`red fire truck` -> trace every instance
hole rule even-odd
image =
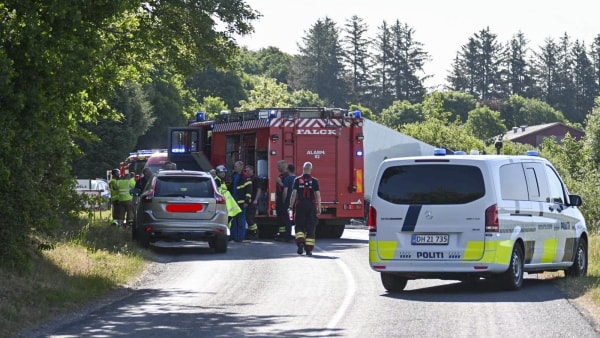
[[[296,175],[300,175],[303,163],[309,161],[313,163],[312,175],[319,179],[323,207],[317,230],[317,237],[340,238],[350,219],[360,219],[364,217],[364,191],[363,176],[364,172],[363,119],[359,111],[354,112],[336,108],[267,108],[241,113],[222,113],[213,121],[205,121],[203,113],[198,113],[196,121],[190,122],[187,127],[170,128],[169,159],[177,164],[177,169],[200,170],[207,171],[221,164],[226,165],[230,175],[235,161],[240,160],[255,167],[266,191],[262,194],[257,219],[260,235],[265,238],[274,236],[278,227],[275,204],[276,179],[278,175],[277,162],[281,160],[294,164],[297,169]]]

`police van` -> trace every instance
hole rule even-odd
[[[374,185],[368,219],[369,235],[369,259],[371,268],[380,273],[383,287],[390,292],[401,292],[410,279],[440,279],[469,280],[483,278],[497,279],[504,290],[515,290],[521,287],[525,273],[564,270],[566,276],[586,276],[588,263],[588,234],[584,218],[578,208],[583,202],[579,195],[570,194],[552,163],[532,152],[522,156],[494,155],[446,155],[443,149],[436,150],[435,155],[387,159],[380,164]]]

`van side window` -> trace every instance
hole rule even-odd
[[[533,168],[526,168],[525,170],[525,174],[527,183],[527,187],[529,192],[529,199],[533,201],[541,201],[542,199],[540,193],[539,187],[535,171]]]
[[[544,164],[540,163],[531,162],[522,164],[525,169],[525,173],[527,181],[529,194],[529,199],[532,201],[537,201],[546,202],[549,198],[550,193],[546,176],[547,176],[545,171]]]
[[[513,164],[504,165],[500,167],[499,171],[501,194],[502,199],[507,200],[522,200],[524,201],[529,199],[526,180],[522,165],[519,163],[511,163]]]
[[[557,174],[550,166],[546,166],[546,170],[547,174],[550,193],[550,198],[549,202],[554,203],[554,202],[559,203],[565,203],[565,194],[562,183]]]

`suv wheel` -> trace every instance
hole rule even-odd
[[[213,248],[216,254],[217,253],[223,253],[227,252],[228,244],[228,240],[226,235],[217,235],[217,237],[212,240],[209,244],[209,246]]]

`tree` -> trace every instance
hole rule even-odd
[[[242,49],[241,55],[242,55],[241,59],[244,72],[251,75],[259,75],[276,79],[280,83],[285,83],[287,84],[293,58],[288,54],[283,52],[276,47],[269,47],[254,51],[249,51],[246,49]]]
[[[115,98],[111,100],[110,105],[121,115],[118,121],[109,119],[96,122],[88,122],[85,127],[95,136],[93,139],[81,142],[80,146],[84,155],[73,162],[73,171],[80,178],[88,178],[105,177],[106,171],[113,168],[126,158],[126,154],[134,150],[140,136],[145,134],[155,121],[152,107],[141,85],[128,82],[117,90]]]
[[[127,151],[138,149],[163,149],[168,147],[168,132],[170,127],[187,125],[187,121],[192,118],[194,112],[200,109],[197,107],[186,105],[186,101],[182,87],[182,81],[175,76],[170,76],[166,74],[157,75],[155,80],[150,84],[145,87],[147,91],[149,100],[153,107],[156,120],[150,129],[144,134],[139,137],[136,148],[131,148]]]
[[[365,35],[369,27],[358,16],[354,15],[347,22],[344,29],[345,36],[342,41],[345,52],[342,59],[348,73],[349,83],[349,101],[356,103],[368,103],[372,92],[372,82],[370,69],[372,62],[369,52],[370,42]]]
[[[414,105],[406,100],[401,101],[395,101],[388,107],[383,110],[377,119],[380,123],[393,129],[397,129],[406,124],[418,123],[423,121],[424,117],[419,105]]]
[[[291,93],[290,100],[290,105],[297,107],[321,107],[326,105],[326,102],[322,99],[315,93],[307,90],[298,90]]]
[[[494,111],[486,106],[480,106],[469,112],[469,116],[465,124],[465,128],[476,137],[481,140],[487,140],[492,138],[505,132],[506,128],[500,116],[500,112]]]
[[[586,147],[590,150],[591,156],[596,165],[600,165],[600,98],[596,98],[594,107],[590,113],[586,116],[585,141]]]
[[[465,128],[457,124],[444,125],[443,122],[431,116],[425,118],[424,122],[403,125],[400,129],[400,131],[423,142],[439,147],[454,150],[458,150],[469,151],[473,149],[482,151],[485,147],[483,141],[479,140],[475,137]]]
[[[274,79],[261,76],[252,76],[248,75],[247,77],[252,89],[249,90],[247,100],[241,100],[238,107],[236,107],[236,111],[250,111],[258,108],[271,107],[286,107],[291,105],[290,95],[286,84],[278,83]]]
[[[593,65],[589,58],[583,43],[576,41],[573,48],[573,82],[575,94],[574,95],[574,103],[573,112],[569,119],[573,122],[583,122],[586,116],[591,110],[594,105],[594,100],[598,91],[598,87],[595,82]]]
[[[201,111],[206,112],[208,116],[208,119],[213,119],[223,111],[225,110],[229,111],[230,110],[221,97],[215,97],[209,96],[204,98],[203,102],[201,104]]]
[[[465,91],[475,96],[480,100],[491,100],[501,98],[502,90],[501,66],[503,62],[503,48],[502,44],[496,41],[497,35],[490,32],[489,26],[487,28],[480,31],[470,38],[467,44],[462,46],[461,51],[457,59],[453,65],[453,69],[448,79],[450,83],[450,89],[458,91]]]
[[[374,92],[374,97],[373,106],[376,110],[380,110],[392,104],[394,100],[394,95],[392,75],[392,66],[393,50],[391,37],[392,35],[390,28],[384,20],[378,30],[375,45],[376,52],[375,57],[375,73],[374,77],[376,90]]]
[[[539,92],[538,98],[548,103],[552,106],[555,106],[560,96],[559,61],[557,57],[560,52],[559,48],[553,39],[547,38],[543,46],[540,47],[540,51],[534,53],[535,58],[534,59],[532,72]]]
[[[516,95],[527,97],[533,95],[533,85],[528,62],[528,42],[523,33],[520,30],[510,41],[507,50],[508,55],[505,62],[507,66],[507,92],[504,92],[505,96]]]
[[[472,95],[467,93],[456,91],[435,91],[426,96],[423,102],[426,103],[430,101],[435,101],[441,103],[441,109],[445,112],[450,112],[450,119],[457,120],[464,122],[468,119],[468,113],[477,107],[477,99]]]
[[[186,86],[194,95],[198,103],[202,102],[205,97],[221,97],[225,102],[228,107],[236,107],[240,100],[247,99],[243,81],[240,75],[236,71],[230,70],[221,70],[209,66],[206,70],[197,73],[191,76],[186,82]]]
[[[508,127],[524,125],[534,125],[555,122],[565,122],[566,120],[562,113],[553,108],[548,104],[537,99],[527,99],[513,94],[503,105],[501,115]]]
[[[402,25],[398,20],[396,23],[391,29],[392,52],[391,67],[392,77],[394,88],[394,96],[396,100],[407,100],[413,103],[421,101],[425,92],[424,83],[423,85],[424,78],[419,78],[418,73],[424,73],[423,68],[425,61],[429,58],[427,53],[422,49],[422,43],[413,40],[414,30],[406,24]]]
[[[309,30],[303,39],[303,44],[299,46],[300,53],[295,60],[295,64],[293,69],[295,82],[292,86],[293,90],[302,89],[306,89],[314,92],[334,106],[346,106],[346,99],[347,87],[343,78],[343,68],[342,59],[343,51],[340,45],[338,30],[335,23],[328,16],[323,19],[319,19]]]
[[[232,35],[249,33],[252,29],[250,22],[259,16],[241,0],[221,1],[141,1],[123,0],[96,2],[82,2],[10,0],[0,4],[0,86],[2,93],[0,108],[0,164],[1,170],[0,185],[7,196],[0,215],[4,222],[0,234],[0,263],[25,269],[31,231],[45,231],[55,226],[60,218],[71,215],[77,210],[75,204],[70,204],[75,198],[71,165],[80,152],[74,141],[75,136],[89,134],[84,128],[87,123],[119,116],[108,103],[118,88],[127,81],[140,82],[147,80],[151,69],[172,68],[183,74],[210,64],[226,66],[237,50]]]

